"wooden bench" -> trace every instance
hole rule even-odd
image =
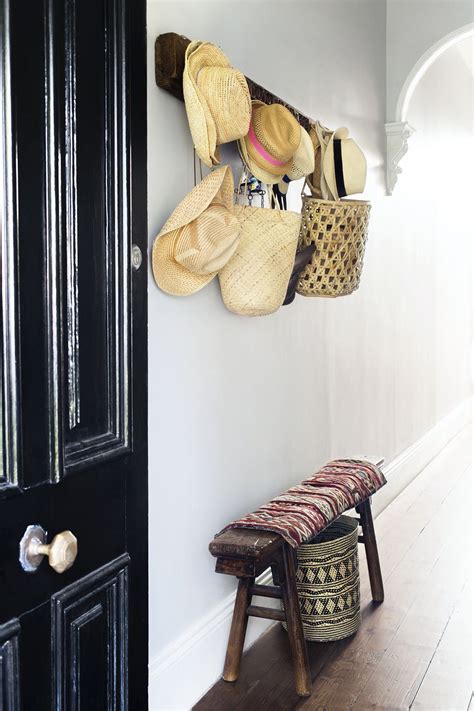
[[[310,696],[312,687],[306,644],[302,626],[295,574],[297,565],[296,552],[279,534],[260,530],[236,528],[223,532],[210,543],[209,551],[217,558],[215,572],[236,576],[239,580],[224,667],[223,679],[230,682],[237,681],[248,621],[251,616],[286,622],[291,655],[294,667],[296,691],[299,696]],[[370,502],[370,497],[355,507],[362,532],[358,540],[365,546],[372,596],[373,600],[380,603],[385,598]],[[283,600],[283,610],[252,605],[252,599],[254,595]],[[268,568],[272,569],[273,585],[260,585],[255,583],[255,579]],[[381,464],[384,460],[378,460],[377,465]]]

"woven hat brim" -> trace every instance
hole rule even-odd
[[[231,169],[229,165],[225,165],[215,169],[210,173],[187,194],[175,209],[168,219],[155,240],[155,243],[164,235],[172,231],[177,230],[197,218],[211,203],[220,190],[222,194],[222,203],[227,209],[232,210],[234,201],[233,185],[233,177]]]
[[[194,87],[184,73],[183,75],[183,92],[188,122],[194,147],[198,156],[207,167],[211,167],[219,162],[219,158],[216,144],[217,138],[214,124],[207,105],[200,98]]]
[[[208,275],[198,275],[191,272],[180,264],[174,260],[174,247],[178,232],[166,234],[158,240],[157,239],[153,247],[152,262],[153,271],[156,283],[163,291],[171,295],[180,296],[190,295],[197,292],[205,286],[216,276],[217,272],[214,272]]]
[[[221,190],[221,204],[230,211],[234,210],[233,176],[230,166],[226,165],[213,171],[189,192],[175,209],[154,241],[152,252],[152,267],[155,280],[158,286],[165,292],[175,295],[189,295],[201,289],[213,279],[217,272],[206,275],[198,275],[191,272],[175,261],[174,256],[175,241],[181,228],[193,221],[207,209]]]
[[[346,195],[350,195],[362,193],[365,188],[367,168],[366,160],[362,151],[353,139],[342,139],[341,145],[343,153],[343,161],[344,179],[346,190]],[[345,196],[339,196],[335,174],[334,153],[334,139],[336,132],[331,135],[323,159],[323,172],[327,185],[333,196],[338,200]]]
[[[289,185],[289,183],[283,180],[281,180],[278,184],[278,188],[281,194],[286,195],[288,191]]]
[[[211,114],[215,127],[217,138],[217,145],[225,144],[240,139],[248,133],[251,119],[251,100],[247,80],[241,71],[232,67],[206,66],[200,70],[196,80],[197,86]]]
[[[205,99],[196,82],[196,77],[200,69],[204,66],[217,66],[230,67],[230,63],[221,50],[210,43],[195,41],[188,45],[185,56],[185,66],[183,74],[183,92],[188,121],[196,152],[203,162],[209,167],[219,163],[220,159],[217,149],[217,135],[214,121]]]
[[[194,80],[202,68],[212,66],[217,67],[232,68],[229,60],[223,51],[217,46],[209,42],[201,41],[193,41],[188,45],[187,50],[188,57],[187,62],[187,70]]]
[[[245,141],[243,138],[238,141],[239,152],[244,163],[252,175],[265,184],[275,184],[280,181],[285,173],[278,175],[273,175],[263,169],[250,158],[247,151]]]
[[[315,156],[312,139],[306,130],[301,126],[301,138],[299,146],[292,160],[290,169],[288,170],[287,175],[291,180],[298,180],[314,172],[315,162]]]
[[[183,76],[183,91],[190,129],[196,151],[203,162],[210,167],[220,163],[220,155],[218,144],[238,139],[247,131],[250,120],[250,96],[245,78],[240,71],[233,68],[228,59],[219,47],[208,42],[195,41],[188,45]],[[243,94],[239,100],[232,94],[228,81],[223,82],[228,91],[224,96],[224,110],[219,111],[219,101],[215,107],[213,100],[208,97],[197,79],[202,69],[218,71],[223,69],[234,74],[234,80],[239,82]],[[207,79],[213,88],[214,84],[211,79]],[[226,105],[231,102],[231,109]]]

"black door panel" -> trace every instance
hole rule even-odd
[[[17,711],[20,707],[20,686],[19,663],[19,643],[18,638],[20,627],[18,620],[12,620],[0,626],[0,708],[5,711]]]
[[[128,655],[128,555],[123,555],[118,559],[89,575],[53,596],[51,608],[52,620],[52,654],[55,661],[54,676],[54,695],[56,707],[75,711],[82,708],[87,710],[122,709],[127,707],[128,693],[128,670],[126,662]]]
[[[0,708],[46,710],[147,709],[147,497],[146,266],[135,272],[131,267],[132,243],[146,253],[146,115],[145,0],[0,0],[0,41],[2,193],[1,272],[2,299],[1,378],[0,537]],[[60,531],[72,530],[79,543],[75,563],[61,575],[52,570],[46,556],[34,573],[25,572],[19,562],[19,543],[28,525],[39,524],[48,532],[48,542]]]

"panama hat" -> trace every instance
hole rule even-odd
[[[348,195],[362,193],[365,187],[367,168],[365,156],[354,140],[348,137],[349,133],[348,128],[342,127],[334,131],[327,144],[323,159],[323,173],[328,187],[334,199],[339,199]]]
[[[247,133],[251,115],[251,99],[246,79],[242,73],[231,66],[225,54],[214,43],[195,41],[188,45],[185,55],[185,66],[183,76],[183,91],[188,119],[193,142],[198,155],[205,164],[210,167],[220,162],[217,146],[240,138]]]
[[[238,247],[240,226],[239,221],[234,211],[233,189],[234,185],[231,169],[226,165],[213,171],[198,184],[192,190],[175,209],[154,241],[152,256],[153,275],[158,286],[167,293],[181,296],[193,294],[210,282],[221,268],[225,266]]]
[[[252,174],[264,183],[271,184],[278,183],[281,179],[291,168],[293,158],[300,144],[301,138],[301,126],[288,109],[280,104],[272,104],[268,105],[255,99],[252,103],[252,117],[247,135],[239,140],[239,148],[243,160]]]
[[[281,193],[285,194],[288,189],[288,185],[290,181],[298,180],[314,172],[315,162],[313,143],[309,134],[302,126],[301,128],[301,136],[299,145],[293,157],[291,165],[287,173],[283,177],[278,186]]]

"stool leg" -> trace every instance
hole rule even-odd
[[[304,637],[296,583],[294,560],[289,546],[285,544],[282,551],[282,560],[280,574],[280,582],[283,596],[290,648],[294,666],[297,694],[301,696],[311,696],[312,685],[305,638]]]
[[[363,533],[363,539],[365,547],[370,581],[373,600],[377,602],[383,602],[384,598],[384,590],[374,526],[371,509],[370,499],[357,506],[356,510],[360,515],[360,521]]]
[[[278,586],[280,585],[279,578],[278,566],[276,564],[272,564],[271,567],[273,582],[274,586]]]
[[[223,676],[223,680],[231,682],[236,681],[238,677],[248,620],[247,609],[251,603],[252,596],[250,590],[255,580],[254,578],[239,578],[239,581],[226,654]]]

